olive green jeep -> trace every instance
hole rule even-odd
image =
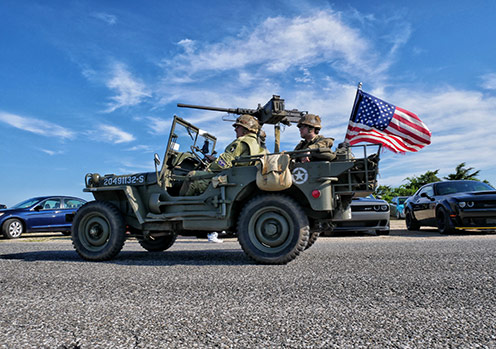
[[[124,175],[90,173],[86,175],[84,191],[92,193],[95,199],[81,207],[75,215],[72,228],[72,241],[77,252],[83,259],[98,261],[111,259],[119,253],[127,238],[136,238],[143,248],[151,252],[165,251],[173,245],[178,235],[197,236],[215,231],[226,231],[236,235],[244,252],[256,262],[270,264],[284,264],[294,259],[303,251],[312,245],[322,231],[332,230],[332,219],[351,217],[350,201],[353,196],[365,196],[375,191],[380,145],[366,145],[341,148],[334,161],[298,162],[298,158],[308,156],[308,151],[287,152],[292,180],[287,188],[276,191],[262,190],[255,180],[264,156],[255,156],[235,159],[234,166],[221,172],[205,176],[212,180],[205,192],[196,196],[180,196],[180,188],[190,170],[204,170],[208,159],[215,153],[216,137],[178,117],[174,117],[163,162],[155,153],[155,171]],[[278,126],[280,122],[286,122],[290,115],[285,114],[280,118],[272,117],[272,124]],[[286,112],[283,108],[278,111],[273,108],[273,114]],[[330,151],[330,149],[315,149],[310,152]],[[235,166],[242,162],[246,166]]]

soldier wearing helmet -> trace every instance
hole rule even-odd
[[[207,167],[205,171],[191,171],[188,175],[188,179],[183,184],[180,191],[180,195],[198,195],[205,191],[212,179],[201,178],[209,174],[219,172],[233,166],[232,162],[238,157],[263,154],[265,150],[259,143],[257,136],[260,127],[257,119],[250,115],[245,114],[238,117],[233,125],[236,135],[236,139],[226,147],[224,152],[216,159],[211,159],[212,161]],[[246,166],[250,163],[240,163],[235,166]]]
[[[324,151],[308,153],[308,156],[299,158],[300,162],[307,162],[313,160],[331,161],[336,157],[335,153],[330,150],[333,144],[334,139],[324,137],[319,134],[321,127],[321,118],[317,115],[311,114],[307,114],[302,116],[297,125],[300,131],[300,135],[303,140],[295,147],[294,151],[308,149],[326,148],[328,150],[322,149]]]

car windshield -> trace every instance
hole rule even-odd
[[[482,182],[463,181],[459,182],[452,182],[448,181],[446,182],[438,184],[436,190],[439,195],[446,195],[456,193],[478,191],[491,191],[495,189]]]
[[[32,206],[39,202],[41,200],[38,198],[31,198],[33,199],[29,199],[15,205],[11,207],[12,209],[17,208],[15,209],[23,208],[27,208]]]
[[[400,204],[404,204],[405,202],[408,198],[404,197],[406,198],[398,198],[398,203]]]

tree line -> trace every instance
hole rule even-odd
[[[428,183],[436,182],[442,180],[438,175],[439,169],[432,171],[428,171],[418,176],[414,176],[405,178],[406,183],[401,185],[398,187],[393,187],[385,185],[381,185],[377,187],[374,193],[376,197],[379,197],[389,202],[396,196],[412,196],[419,188]],[[487,180],[481,180],[477,177],[480,171],[480,170],[474,171],[474,168],[470,167],[466,168],[466,163],[464,161],[455,167],[455,172],[443,177],[444,180],[472,180],[481,181],[485,183],[490,184]]]

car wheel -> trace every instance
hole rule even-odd
[[[296,258],[307,246],[309,238],[309,222],[301,207],[292,199],[283,195],[273,194],[269,194],[256,197],[246,204],[240,214],[238,221],[238,240],[242,248],[247,255],[257,262],[267,264],[285,264]]]
[[[12,218],[14,219],[10,219],[6,220],[2,228],[3,235],[8,239],[15,239],[20,237],[24,232],[24,226],[22,222],[18,219]]]
[[[72,242],[77,252],[82,258],[95,261],[108,260],[116,256],[122,248],[125,242],[126,235],[125,222],[119,210],[111,203],[100,201],[94,201],[84,204],[77,212],[72,227]]]
[[[381,235],[388,235],[390,234],[390,230],[388,229],[386,230],[376,230],[376,235],[380,236]]]
[[[454,232],[455,230],[452,224],[448,214],[445,209],[441,207],[442,208],[439,208],[436,215],[436,219],[438,230],[441,234],[450,234]]]
[[[168,249],[173,245],[177,238],[177,234],[171,232],[171,235],[159,236],[153,239],[140,239],[139,242],[142,247],[146,250],[150,252],[160,252],[164,251]]]
[[[420,229],[420,225],[418,221],[414,218],[412,212],[409,210],[408,209],[405,213],[405,220],[406,226],[409,231],[413,231],[418,230]]]
[[[311,233],[310,231],[309,239],[307,244],[305,248],[305,250],[311,247],[317,240],[321,233],[320,231],[312,231]]]

